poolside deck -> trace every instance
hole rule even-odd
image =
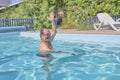
[[[98,30],[100,31],[92,30],[84,31],[80,31],[73,29],[58,29],[57,31],[58,33],[62,33],[75,34],[107,34],[120,35],[120,31],[108,30]]]

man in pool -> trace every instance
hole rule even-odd
[[[51,33],[49,29],[45,28],[44,27],[41,31],[40,29],[40,35],[41,41],[39,45],[39,49],[40,53],[37,55],[41,57],[41,58],[44,62],[43,68],[46,70],[49,75],[47,76],[50,76],[49,65],[50,62],[54,59],[55,59],[53,55],[50,53],[68,53],[70,52],[57,51],[53,50],[52,44],[51,43],[53,40],[57,32],[56,27],[55,21],[54,12],[50,12],[48,19],[49,20],[51,21],[52,28]],[[70,54],[74,55],[76,54],[72,53]]]
[[[53,48],[51,43],[53,40],[57,32],[55,22],[54,18],[55,20],[54,16],[54,12],[50,12],[48,19],[49,20],[51,21],[52,27],[52,32],[50,32],[50,30],[46,28],[44,28],[41,30],[40,31],[40,35],[41,41],[39,45],[39,49],[40,53],[39,55],[44,61],[45,62],[44,67],[49,65],[50,61],[55,58],[49,53],[53,52],[57,52],[58,51],[53,51]]]
[[[54,16],[54,12],[50,12],[48,19],[49,20],[51,21],[52,27],[52,32],[50,33],[49,29],[45,28],[40,31],[40,34],[41,42],[39,46],[40,56],[43,57],[48,57],[49,56],[48,52],[54,52],[53,49],[51,42],[52,42],[57,32],[55,23],[54,18],[55,20]]]
[[[50,61],[54,59],[54,57],[50,54],[53,53],[68,53],[70,52],[57,51],[53,50],[52,44],[51,43],[53,40],[57,32],[56,27],[55,21],[54,12],[50,12],[48,19],[49,20],[51,21],[52,26],[52,30],[50,33],[49,29],[45,28],[44,27],[41,31],[40,29],[40,35],[41,41],[39,45],[39,49],[40,53],[39,56],[43,58],[42,59],[46,62],[47,62],[48,65]],[[73,55],[75,54],[73,53],[72,53]]]
[[[41,41],[39,45],[39,49],[40,53],[37,55],[41,57],[41,58],[44,62],[43,68],[47,71],[50,76],[50,72],[48,66],[49,68],[49,63],[54,59],[53,55],[50,53],[60,53],[63,51],[54,51],[51,43],[53,40],[57,32],[56,27],[54,15],[54,12],[50,12],[48,19],[49,20],[51,21],[52,29],[51,33],[50,30],[46,28],[44,28],[41,30],[40,31],[40,35]]]

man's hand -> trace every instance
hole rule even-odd
[[[54,53],[58,53],[69,54],[73,55],[74,56],[78,54],[69,52],[60,51],[56,51],[52,50],[48,52]]]
[[[53,21],[54,19],[54,12],[50,12],[48,19],[48,20]]]

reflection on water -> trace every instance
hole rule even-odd
[[[49,54],[50,55],[45,57],[44,55],[44,57],[39,54],[41,53],[38,53],[37,56],[41,58],[44,63],[43,64],[42,68],[46,71],[47,77],[47,79],[45,80],[52,80],[51,77],[51,73],[49,67],[51,62],[54,58],[52,54],[49,53]]]

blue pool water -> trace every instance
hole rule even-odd
[[[42,66],[43,66],[43,62],[40,57],[36,56],[38,52],[38,46],[40,41],[39,38],[39,33],[31,33],[24,32],[20,33],[1,33],[0,36],[0,80],[120,80],[120,35],[96,35],[76,34],[57,34],[54,41],[52,43],[55,50],[60,50],[70,52],[70,53],[75,52],[77,55],[74,56],[70,54],[51,54],[56,57],[55,58],[50,64],[49,68],[49,72],[44,70]]]

